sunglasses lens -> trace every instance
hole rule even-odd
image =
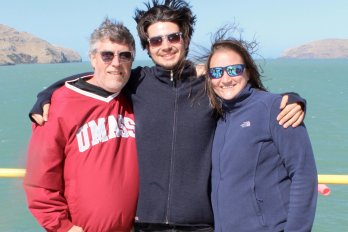
[[[223,73],[223,68],[217,67],[213,68],[210,68],[209,71],[209,76],[214,79],[217,79],[222,77]]]
[[[100,53],[101,55],[102,60],[105,62],[111,62],[113,60],[114,56],[114,52],[108,51],[104,51]]]
[[[172,33],[174,34],[169,34],[167,37],[168,41],[171,43],[176,43],[180,42],[181,37],[181,33]]]
[[[229,76],[232,77],[237,76],[242,74],[244,70],[244,65],[239,64],[237,65],[231,65],[226,67],[226,71]]]
[[[128,62],[132,60],[132,53],[128,51],[124,51],[126,52],[121,52],[117,55],[119,56],[120,62]]]
[[[149,39],[149,41],[150,45],[156,47],[156,46],[160,46],[162,43],[162,37],[160,36],[155,36],[157,37],[153,37]]]
[[[162,36],[158,36],[152,37],[148,39],[150,45],[154,47],[161,46],[162,42],[163,42],[163,38],[166,37],[167,40],[171,43],[176,43],[180,42],[181,38],[181,34],[180,32],[176,32],[168,35]]]
[[[108,63],[112,62],[115,56],[119,56],[118,57],[120,63],[124,63],[132,61],[133,55],[132,57],[132,52],[128,51],[120,52],[117,54],[111,51],[104,51],[100,52],[103,62]]]

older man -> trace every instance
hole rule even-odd
[[[41,127],[34,126],[29,146],[27,166],[27,173],[24,182],[29,208],[38,221],[47,231],[92,232],[107,232],[122,231],[127,232],[131,230],[134,219],[138,194],[138,165],[135,141],[135,123],[131,104],[125,96],[122,91],[130,76],[135,49],[134,39],[128,29],[119,23],[106,19],[92,34],[90,40],[90,58],[94,73],[68,82],[54,93],[51,103],[50,114],[51,120]]]

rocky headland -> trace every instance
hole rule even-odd
[[[284,51],[280,58],[288,58],[311,59],[348,59],[348,39],[325,39],[311,42],[305,44],[294,48],[288,49]]]
[[[20,32],[14,29],[0,23],[0,65],[28,64],[32,64],[39,63],[37,64],[50,63],[59,63],[80,62],[82,61],[81,57],[77,52],[70,49],[65,48],[53,45],[46,41],[37,37],[26,32]]]

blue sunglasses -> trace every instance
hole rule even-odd
[[[234,65],[230,65],[223,67],[214,67],[209,69],[209,77],[213,79],[218,79],[222,77],[225,70],[230,77],[233,77],[238,76],[242,74],[245,68],[245,65],[243,64],[236,64]]]

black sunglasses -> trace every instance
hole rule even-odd
[[[236,64],[234,65],[230,65],[223,67],[214,67],[209,69],[209,77],[213,79],[218,79],[222,77],[225,70],[230,77],[233,77],[238,76],[242,74],[245,68],[245,65],[243,64]]]
[[[127,63],[132,61],[133,59],[133,52],[129,51],[117,52],[118,53],[111,51],[103,51],[99,52],[103,61],[106,63],[108,63],[112,62],[115,56],[118,56],[120,64],[121,63]]]
[[[175,32],[177,33],[172,33],[167,35],[157,36],[153,36],[155,37],[148,38],[148,41],[151,46],[156,47],[160,46],[162,43],[164,38],[165,38],[171,43],[176,43],[180,42],[182,34],[181,32]]]

